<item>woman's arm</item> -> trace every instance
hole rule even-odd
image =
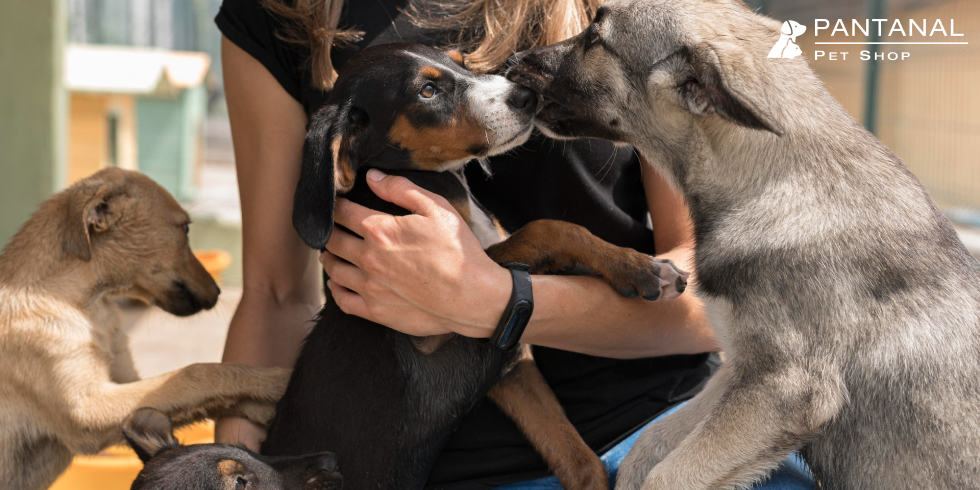
[[[254,366],[292,366],[297,358],[301,344],[311,325],[310,321],[320,305],[320,269],[316,265],[316,254],[303,244],[291,225],[292,199],[298,179],[307,117],[301,105],[289,95],[260,63],[226,38],[222,38],[222,66],[233,139],[242,211],[243,255],[243,296],[229,327],[223,360]],[[216,440],[225,443],[243,443],[255,451],[264,433],[259,427],[241,419],[223,419],[216,426]]]
[[[600,280],[592,277],[534,276],[535,311],[522,339],[529,343],[608,357],[628,358],[717,351],[718,345],[704,315],[702,304],[689,288],[687,293],[674,300],[652,302],[623,298]],[[654,231],[655,248],[658,257],[673,260],[682,270],[693,271],[693,230],[688,211],[681,196],[671,189],[665,180],[644,162],[642,166],[642,175]]]
[[[337,203],[335,220],[358,235],[336,230],[320,259],[332,279],[327,285],[341,309],[413,335],[430,335],[453,332],[472,337],[489,337],[502,314],[512,287],[509,273],[491,261],[453,208],[443,198],[416,187],[405,178],[387,176],[372,170],[367,180],[376,194],[414,213],[403,217],[394,217],[342,200]],[[606,357],[631,358],[718,350],[697,298],[688,293],[675,300],[654,302],[623,298],[604,282],[591,277],[533,276],[535,310],[522,340],[528,343]],[[644,169],[644,185],[650,197],[658,256],[675,260],[681,267],[691,271],[692,228],[683,201],[657,174]],[[343,263],[338,256],[352,263]]]

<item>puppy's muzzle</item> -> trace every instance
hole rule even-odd
[[[547,75],[530,65],[521,63],[511,67],[507,71],[505,75],[508,80],[537,93],[543,94],[554,78]],[[516,54],[512,59],[518,56]]]

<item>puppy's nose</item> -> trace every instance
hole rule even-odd
[[[516,86],[511,92],[507,100],[508,105],[517,110],[522,111],[532,112],[535,110],[537,101],[537,95],[534,91],[522,86]]]

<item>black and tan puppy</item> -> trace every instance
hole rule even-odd
[[[191,488],[198,490],[341,490],[344,481],[337,471],[336,457],[328,452],[292,457],[271,457],[259,455],[236,446],[217,444],[181,445],[174,436],[172,420],[164,413],[153,408],[142,408],[127,416],[122,425],[122,433],[142,461],[146,463],[153,459],[157,467],[168,467],[176,471],[141,472],[133,483],[132,490],[184,490]]]
[[[474,201],[459,170],[469,161],[502,152],[523,143],[530,134],[538,100],[532,92],[500,77],[474,74],[462,67],[461,57],[416,44],[390,44],[368,48],[348,62],[335,85],[328,105],[311,119],[301,175],[295,198],[293,222],[300,236],[313,248],[323,249],[333,229],[333,211],[336,194],[374,209],[400,215],[407,212],[376,197],[362,180],[368,167],[384,168],[446,198],[459,212],[495,261],[529,263],[537,273],[583,266],[601,275],[623,294],[654,299],[673,296],[683,289],[685,277],[668,262],[605,243],[578,226],[553,220],[530,223],[507,240],[491,217]],[[456,336],[415,338],[345,313],[329,298],[308,338],[261,452],[267,455],[297,455],[329,450],[336,452],[347,489],[421,489],[436,456],[465,413],[489,390],[489,395],[527,436],[567,489],[606,489],[608,481],[603,464],[576,432],[530,357],[529,350],[522,347],[503,355],[486,341]],[[173,468],[153,460],[143,472],[167,472]]]
[[[312,119],[301,178],[295,197],[294,226],[310,247],[322,248],[330,235],[335,192],[371,208],[398,214],[406,212],[377,198],[364,183],[354,183],[369,166],[402,175],[445,197],[459,211],[495,261],[528,263],[537,272],[564,270],[580,264],[602,275],[624,294],[655,299],[684,282],[681,274],[665,261],[604,243],[579,226],[557,221],[538,221],[520,229],[507,241],[490,216],[474,201],[459,171],[467,161],[503,152],[524,142],[530,134],[538,100],[532,92],[497,76],[474,74],[461,66],[461,58],[420,45],[394,44],[369,48],[349,62],[335,85],[329,105]],[[502,356],[484,341],[461,337],[417,339],[342,312],[330,298],[306,344],[263,449],[266,454],[296,454],[330,449],[338,454],[341,469],[350,488],[421,488],[432,462],[461,417],[503,373],[510,371],[490,392],[490,397],[515,421],[568,489],[605,488],[608,482],[602,464],[575,431],[525,349]]]

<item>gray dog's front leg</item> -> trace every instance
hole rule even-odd
[[[680,444],[708,414],[717,403],[721,395],[730,383],[730,369],[725,363],[710,379],[704,389],[684,406],[646,429],[641,435],[623,462],[617,475],[616,490],[638,490],[652,469]]]
[[[747,488],[767,475],[791,452],[801,446],[840,411],[847,399],[846,390],[838,377],[829,372],[813,373],[800,366],[785,366],[781,369],[765,371],[760,369],[731,366],[730,379],[722,391],[717,403],[672,452],[651,470],[644,480],[641,490],[721,490]]]

